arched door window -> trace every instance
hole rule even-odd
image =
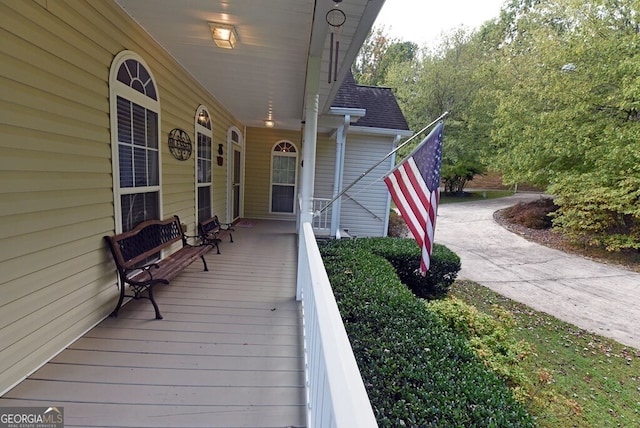
[[[112,130],[112,161],[115,215],[117,232],[130,230],[141,222],[148,219],[161,217],[160,175],[160,150],[159,146],[160,124],[160,105],[154,80],[148,67],[140,57],[128,50],[117,55],[112,64],[110,75],[110,106]]]
[[[210,115],[204,106],[200,106],[196,114],[195,132],[197,144],[196,169],[196,195],[197,217],[198,222],[211,218],[212,214],[212,127]]]
[[[295,213],[295,200],[297,181],[297,174],[298,152],[295,146],[291,143],[287,141],[283,141],[276,144],[272,150],[271,165],[271,212],[276,213]]]

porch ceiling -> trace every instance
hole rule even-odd
[[[249,127],[264,127],[264,121],[271,116],[277,128],[298,130],[303,119],[308,76],[319,83],[319,113],[327,112],[340,84],[355,58],[385,0],[345,0],[337,5],[348,17],[340,32],[339,68],[337,82],[328,82],[330,43],[330,30],[325,18],[327,11],[336,6],[332,0],[193,0],[187,1],[165,0],[116,0],[127,13],[134,19],[216,98],[235,116]],[[231,50],[218,48],[213,44],[208,21],[229,23],[235,26],[238,36],[238,44]],[[310,57],[321,57],[320,71],[308,67]]]

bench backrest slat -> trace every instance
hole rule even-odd
[[[137,225],[134,229],[117,235],[106,237],[109,241],[111,249],[116,259],[119,266],[126,269],[130,269],[166,248],[179,241],[183,241],[183,233],[179,218],[176,216],[172,218],[164,220],[148,220]]]
[[[206,236],[213,232],[216,232],[220,227],[220,223],[217,216],[214,216],[214,217],[199,223],[199,226],[201,235]]]

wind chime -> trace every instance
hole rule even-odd
[[[339,50],[341,28],[346,20],[346,14],[336,6],[343,0],[336,0],[334,8],[328,11],[326,15],[326,20],[331,28],[330,39],[329,72],[328,70],[328,83],[335,82],[337,79],[338,66]]]

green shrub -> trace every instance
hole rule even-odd
[[[337,241],[321,247],[324,261],[343,320],[378,422],[380,427],[533,427],[532,419],[515,399],[503,382],[481,362],[461,337],[455,334],[401,283],[393,265],[375,252],[376,243],[373,239],[366,248],[349,241]],[[390,248],[405,244],[393,243]]]
[[[392,209],[390,212],[388,228],[387,236],[392,237],[405,237],[409,236],[409,230],[403,218]]]
[[[428,307],[433,311],[454,331],[466,339],[468,344],[485,363],[490,368],[503,379],[507,382],[507,385],[515,390],[529,389],[528,380],[520,362],[532,354],[532,348],[527,342],[515,340],[510,332],[516,326],[513,318],[507,311],[494,307],[494,315],[487,314],[455,297],[448,298],[427,303]]]
[[[325,253],[333,246],[339,246],[342,251],[355,250],[359,249],[384,258],[389,261],[404,284],[419,297],[430,299],[439,298],[446,294],[456,278],[461,266],[459,256],[444,246],[435,243],[431,256],[430,267],[425,276],[421,276],[419,272],[421,252],[414,239],[404,238],[362,238],[351,240],[330,241],[323,246]]]

